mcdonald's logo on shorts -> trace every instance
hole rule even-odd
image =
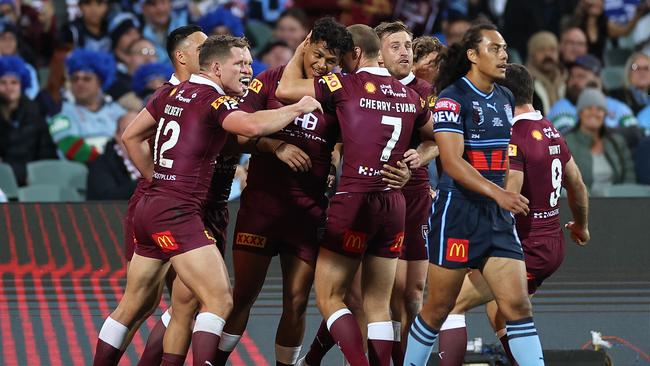
[[[446,248],[446,260],[454,262],[463,262],[463,263],[468,261],[468,249],[469,242],[468,240],[453,238],[448,238]]]
[[[404,239],[404,232],[400,232],[395,238],[394,242],[390,247],[389,249],[391,252],[400,253],[403,245]]]
[[[350,230],[346,230],[344,234],[343,241],[343,248],[346,252],[357,253],[361,254],[365,252],[366,247],[366,243],[367,235],[364,233]]]
[[[260,248],[264,248],[266,244],[267,239],[266,237],[248,233],[238,232],[235,238],[235,244],[240,245],[250,246]]]
[[[155,243],[165,252],[169,252],[177,250],[178,246],[175,240],[170,231],[161,232],[152,234],[152,237]]]

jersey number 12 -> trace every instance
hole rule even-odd
[[[153,155],[154,165],[158,163],[161,167],[168,168],[172,168],[174,161],[175,160],[166,158],[163,155],[166,151],[172,148],[177,144],[180,133],[180,126],[177,121],[171,120],[166,123],[164,118],[160,118],[155,138]],[[161,132],[165,136],[170,135],[169,139],[163,143],[160,148],[160,152],[158,155],[158,144]]]

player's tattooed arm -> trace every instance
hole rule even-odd
[[[305,45],[309,43],[309,34],[306,39],[299,45],[290,61],[286,66],[276,90],[276,97],[286,103],[293,103],[299,100],[304,96],[308,96],[315,97],[316,94],[313,79],[306,79],[303,71],[304,49]]]
[[[150,147],[147,141],[151,136],[151,132],[155,127],[156,121],[145,107],[127,127],[122,135],[122,139],[129,155],[130,159],[146,180],[151,181],[153,174],[153,159]]]
[[[586,186],[583,181],[580,171],[572,156],[565,166],[565,174],[566,180],[564,186],[567,192],[568,203],[573,215],[573,221],[568,222],[565,227],[571,231],[571,237],[573,241],[580,245],[584,245],[589,241],[590,237],[588,226],[588,194]]]

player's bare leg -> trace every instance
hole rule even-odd
[[[394,335],[390,312],[390,303],[392,288],[394,283],[397,260],[396,258],[387,258],[370,255],[367,255],[363,261],[362,283],[364,308],[368,322],[368,351],[369,361],[372,365],[383,366],[389,366],[391,359],[391,353],[394,341]]]
[[[117,307],[105,321],[99,335],[93,365],[97,366],[112,365],[117,365],[125,347],[125,340],[130,329],[134,328],[138,321],[143,318],[152,307],[157,306],[159,298],[158,291],[159,287],[170,264],[160,260],[149,258],[134,254],[127,273],[127,282],[124,295]]]
[[[353,366],[370,366],[364,352],[362,336],[358,325],[354,317],[343,301],[349,286],[357,270],[360,260],[356,258],[350,258],[321,247],[316,267],[315,284],[317,305],[323,317],[326,321],[329,332],[339,345],[348,362]]]
[[[486,262],[482,271],[485,280],[489,284],[500,311],[506,321],[506,328],[510,349],[517,363],[522,366],[535,365],[544,365],[541,344],[532,317],[532,305],[528,296],[526,271],[524,261],[507,258],[489,257]]]
[[[291,365],[295,364],[299,355],[304,335],[305,325],[305,315],[311,289],[314,279],[315,263],[310,264],[293,255],[287,254],[282,254],[280,258],[281,262],[283,282],[283,312],[277,329],[276,338],[276,359],[277,365]]]
[[[411,323],[420,311],[422,307],[424,289],[426,282],[428,267],[428,260],[408,261],[399,259],[398,261],[394,287],[391,298],[391,309],[392,319],[400,323],[400,339],[405,341],[401,345],[405,350],[408,331]]]
[[[217,349],[225,321],[232,309],[233,303],[231,289],[227,270],[220,252],[215,245],[207,245],[173,257],[171,261],[180,279],[191,291],[200,303],[200,311],[196,318],[192,338],[192,347],[194,358],[194,365],[204,365],[206,361],[214,363]]]
[[[235,348],[247,326],[251,309],[259,294],[264,283],[271,257],[252,253],[244,250],[233,250],[233,254],[234,274],[235,284],[233,292],[233,301],[234,305],[232,311],[228,317],[223,331],[223,335],[219,347],[217,360],[214,365],[225,365],[230,354]]]

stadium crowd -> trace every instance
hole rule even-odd
[[[196,23],[208,34],[229,34],[247,37],[252,47],[254,76],[266,69],[286,64],[318,15],[331,14],[344,24],[364,23],[373,26],[384,20],[400,19],[413,31],[415,35],[435,35],[444,46],[458,42],[473,20],[486,17],[498,26],[508,43],[509,62],[525,64],[535,78],[534,106],[546,116],[565,134],[592,195],[603,195],[608,185],[628,183],[650,184],[650,163],[642,155],[650,149],[650,25],[649,5],[643,1],[572,0],[568,1],[409,0],[401,1],[377,0],[361,2],[275,1],[262,0],[204,1],[162,0],[119,1],[85,0],[67,2],[6,0],[0,4],[3,16],[0,22],[0,161],[10,165],[19,186],[29,185],[26,164],[43,159],[65,159],[85,164],[89,170],[85,192],[88,200],[129,199],[139,174],[124,152],[120,137],[124,125],[143,107],[150,96],[173,72],[164,46],[168,32],[185,24]],[[246,159],[238,169],[233,198],[246,186]]]

